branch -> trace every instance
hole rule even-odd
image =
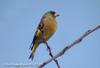
[[[63,48],[61,51],[51,58],[39,65],[39,68],[42,68],[43,67],[52,61],[63,55],[64,55],[64,53],[72,47],[79,43],[86,37],[93,32],[100,28],[100,25],[98,26],[93,29],[87,31],[81,36],[77,39],[71,44]]]
[[[52,55],[51,49],[46,40],[45,42],[46,46],[49,52],[49,54],[51,57],[52,59],[53,57],[53,53]],[[57,59],[54,59],[55,62],[58,68],[60,68],[60,66]]]

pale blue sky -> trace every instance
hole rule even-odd
[[[41,63],[49,58],[48,52],[45,47],[44,44],[41,44],[38,48],[36,52],[35,57],[33,62],[30,60],[28,58],[31,52],[29,49],[34,33],[35,32],[38,25],[42,16],[46,11],[53,10],[59,13],[61,15],[57,18],[58,26],[56,33],[53,36],[48,42],[52,49],[52,52],[55,54],[59,52],[62,48],[71,43],[76,39],[82,35],[86,30],[93,28],[98,25],[100,25],[100,0],[0,0],[0,64],[15,64],[17,63],[28,64],[30,63],[37,64]],[[100,68],[100,30],[97,30],[97,31],[93,33],[83,40],[82,42],[71,49],[66,53],[62,57],[58,58],[59,63],[61,67],[62,68]],[[50,63],[43,68],[57,68],[56,64],[53,62]],[[6,67],[0,66],[0,68],[12,68],[10,67]],[[26,67],[28,68],[32,68],[33,67]],[[36,68],[35,65],[33,68]]]

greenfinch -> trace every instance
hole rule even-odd
[[[40,24],[39,24],[34,36],[33,39],[31,46],[31,50],[32,52],[29,57],[29,59],[33,60],[35,52],[40,43],[43,43],[49,39],[55,32],[57,28],[57,24],[56,17],[60,15],[58,14],[54,11],[47,11],[43,16],[40,22]]]

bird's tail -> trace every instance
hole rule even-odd
[[[29,59],[33,60],[34,59],[34,55],[37,48],[39,44],[38,43],[37,41],[34,45],[33,43],[32,52],[29,57]]]

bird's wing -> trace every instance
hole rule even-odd
[[[32,44],[34,44],[36,39],[39,37],[44,26],[44,24],[42,20],[41,20],[40,24],[38,26],[37,31],[36,31],[31,44],[30,48],[32,51],[32,49],[34,45]]]

